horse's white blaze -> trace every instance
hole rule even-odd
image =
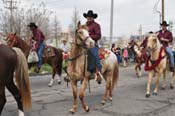
[[[20,110],[18,110],[19,114],[19,116],[24,116],[24,112]]]
[[[49,84],[48,85],[48,86],[52,86],[54,79],[51,79]]]

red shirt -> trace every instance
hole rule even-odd
[[[45,38],[44,34],[42,33],[40,29],[37,28],[32,31],[35,42],[36,40],[35,48],[38,49],[41,42],[43,42],[43,41]]]
[[[87,22],[86,24],[88,27],[88,31],[91,38],[96,42],[100,39],[101,39],[101,29],[99,24],[94,21],[89,21],[91,22]]]
[[[172,42],[173,41],[173,37],[171,32],[167,30],[164,31],[164,33],[161,29],[158,34],[158,38],[164,47],[168,47],[168,43]],[[168,41],[169,42],[163,41],[161,39],[161,38],[167,39]]]

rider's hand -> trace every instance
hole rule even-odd
[[[167,39],[161,38],[162,41],[169,42],[169,40]]]

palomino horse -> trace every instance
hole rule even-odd
[[[159,83],[161,75],[163,74],[163,81],[162,88],[164,91],[166,84],[166,77],[167,61],[167,57],[166,52],[164,48],[160,43],[158,39],[156,34],[153,34],[148,37],[147,49],[150,51],[150,56],[147,61],[145,65],[145,70],[149,71],[148,74],[148,79],[147,86],[146,97],[149,97],[150,95],[150,89],[152,78],[155,72],[156,74],[157,72],[157,79],[155,84],[155,88],[153,94],[153,95],[157,95],[158,91]],[[172,78],[170,84],[170,88],[173,89],[174,87],[175,73],[173,72]]]
[[[89,36],[89,34],[85,25],[81,25],[79,21],[78,26],[78,28],[76,32],[76,36],[73,41],[72,47],[70,53],[70,54],[69,58],[74,60],[69,61],[67,71],[70,78],[70,82],[72,87],[73,93],[73,106],[70,110],[71,113],[75,113],[77,109],[77,98],[78,94],[77,85],[77,81],[83,80],[81,87],[81,89],[79,95],[80,101],[81,99],[82,106],[86,112],[89,112],[89,108],[86,103],[84,99],[84,95],[89,79],[90,74],[87,70],[87,59],[86,54],[87,50],[90,46],[94,46],[94,42],[95,43]],[[115,85],[117,84],[119,72],[118,65],[115,54],[108,50],[110,53],[108,57],[102,61],[101,62],[103,69],[102,67],[102,71],[105,81],[106,79],[106,89],[102,100],[102,104],[105,104],[107,97],[108,91],[109,93],[109,98],[112,102],[112,90],[113,90]]]
[[[53,50],[55,54],[55,55],[50,56],[46,57],[42,57],[43,60],[42,61],[43,64],[47,63],[51,66],[53,70],[52,73],[52,77],[48,85],[50,87],[52,86],[55,76],[56,75],[58,80],[58,84],[62,83],[61,82],[60,78],[62,71],[62,67],[63,57],[62,52],[64,52],[60,49],[58,49],[54,47],[48,46],[49,49],[53,49]],[[24,53],[27,59],[28,55],[29,57],[30,49],[31,47],[23,40],[18,36],[15,34],[9,34],[7,37],[7,44],[12,47],[17,47],[21,49]],[[36,63],[29,63],[29,68],[34,65],[36,65]],[[57,76],[56,74],[58,74],[58,76]]]
[[[19,116],[24,116],[24,114],[23,110],[29,110],[31,107],[31,98],[30,85],[28,75],[28,67],[26,59],[23,53],[19,48],[15,48],[13,49],[5,45],[2,45],[1,43],[0,48],[0,116],[6,102],[5,91],[5,87],[9,90],[14,97],[17,103],[19,111]],[[17,85],[17,86],[15,85],[13,80],[14,80],[13,76],[15,71],[15,78]]]
[[[145,64],[145,62],[147,58],[146,50],[144,48],[140,49],[140,46],[133,40],[131,40],[128,44],[128,48],[131,49],[134,54],[135,58],[135,62],[136,62],[135,68],[136,74],[138,78],[142,75],[141,70],[141,66],[144,62]]]

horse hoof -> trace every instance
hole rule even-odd
[[[149,98],[150,96],[150,94],[146,94],[146,96],[144,97]]]
[[[86,112],[89,112],[90,110],[88,106],[86,106]]]
[[[112,97],[109,97],[109,100],[112,101],[113,100]]]
[[[61,81],[58,81],[59,86],[61,83]]]
[[[174,89],[174,86],[172,85],[170,85],[170,89]]]
[[[159,94],[155,92],[152,94],[156,96]]]
[[[99,84],[101,84],[101,81],[96,82]]]
[[[100,104],[105,105],[106,101],[104,100],[100,102],[102,103]]]
[[[64,81],[66,82],[70,82],[70,79],[68,77],[64,77]]]
[[[161,87],[161,90],[165,90],[165,87]]]
[[[76,112],[72,109],[70,109],[69,113],[74,114]]]
[[[52,87],[52,85],[48,85],[48,87]]]

